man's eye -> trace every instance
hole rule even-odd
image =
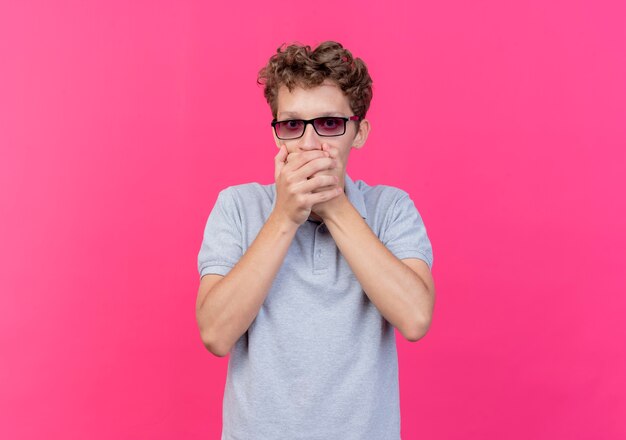
[[[328,118],[323,121],[326,128],[333,128],[337,126],[338,124],[338,123],[337,119],[333,118]]]
[[[289,120],[291,121],[286,121],[284,124],[285,128],[290,130],[297,129],[301,126],[301,122],[297,120]]]

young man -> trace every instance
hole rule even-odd
[[[275,158],[275,184],[246,183],[222,189],[207,222],[197,264],[201,278],[196,311],[201,337],[208,350],[219,357],[230,353],[223,405],[222,439],[280,440],[285,439],[397,440],[401,437],[397,357],[394,327],[409,341],[418,341],[429,329],[436,294],[431,273],[433,254],[423,221],[407,192],[388,185],[371,186],[360,180],[354,181],[345,173],[350,149],[364,146],[371,126],[365,118],[372,97],[371,80],[364,63],[336,42],[328,41],[311,50],[310,46],[292,45],[280,48],[258,75],[273,114],[272,131],[279,151]]]

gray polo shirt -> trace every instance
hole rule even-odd
[[[400,440],[400,418],[398,369],[394,327],[383,317],[366,295],[325,225],[309,219],[298,228],[284,261],[255,319],[230,351],[223,405],[222,440]],[[198,258],[199,276],[212,273],[226,275],[249,247],[268,218],[275,204],[275,184],[246,183],[225,188],[219,194],[207,221]],[[421,217],[408,193],[395,187],[384,185],[371,186],[360,180],[355,182],[345,174],[345,191],[349,200],[386,247],[399,259],[420,258],[432,268],[433,256],[431,244]]]

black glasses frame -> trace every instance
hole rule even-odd
[[[325,116],[311,119],[307,120],[299,119],[291,119],[278,121],[276,118],[272,120],[271,124],[278,139],[286,140],[290,140],[297,139],[303,136],[306,130],[307,124],[311,124],[318,135],[324,137],[332,137],[341,136],[345,134],[348,121],[354,120],[355,121],[359,121],[361,117],[354,115],[349,117],[331,116]],[[325,119],[339,119],[344,121],[343,128],[343,132],[339,134],[329,135],[320,134],[316,127],[315,122],[319,120],[323,120]],[[276,128],[277,123],[289,122],[290,121],[294,121],[303,122],[304,124],[301,135],[296,137],[281,138],[278,134]]]

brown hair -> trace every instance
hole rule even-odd
[[[311,88],[322,84],[328,78],[337,84],[348,98],[352,111],[362,119],[366,114],[372,98],[372,80],[365,64],[360,58],[353,58],[352,54],[339,43],[334,41],[325,41],[318,45],[313,51],[309,45],[292,44],[288,46],[284,44],[279,47],[276,53],[269,59],[268,64],[259,71],[257,83],[264,86],[264,95],[271,108],[273,118],[277,117],[277,98],[280,87],[284,85],[291,91],[296,87]]]

